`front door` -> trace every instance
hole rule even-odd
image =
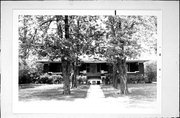
[[[96,63],[92,63],[91,65],[90,63],[90,73],[97,73],[97,64]]]

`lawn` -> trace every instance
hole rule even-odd
[[[123,100],[126,102],[127,102],[127,107],[140,107],[144,106],[143,107],[147,106],[147,107],[152,105],[156,102],[157,94],[156,83],[153,83],[149,84],[128,84],[128,86],[129,94],[127,96],[125,95],[120,94],[120,90],[118,89],[113,88],[111,85],[101,85],[101,89],[102,89],[105,96],[105,98],[115,98]]]
[[[94,112],[92,113],[100,112],[104,113],[108,112],[117,113],[155,113],[157,110],[156,93],[156,85],[157,84],[154,83],[150,84],[128,84],[128,88],[130,93],[127,95],[123,95],[119,93],[119,89],[115,89],[110,85],[101,85],[98,87],[100,85],[80,85],[77,88],[71,89],[71,94],[69,95],[63,95],[63,85],[61,84],[53,84],[49,85],[47,84],[43,84],[35,85],[37,84],[22,85],[19,89],[19,99],[21,102],[32,103],[39,103],[39,101],[42,101],[43,105],[47,103],[48,105],[55,104],[60,105],[58,104],[65,105],[70,105],[70,108],[80,110],[84,112]],[[97,94],[99,90],[99,93],[103,91],[104,97],[100,97],[99,99]],[[87,96],[90,94],[97,96],[92,98]],[[90,90],[89,88],[91,86]],[[99,89],[96,88],[101,88]],[[107,108],[105,109],[102,108]],[[78,109],[77,108],[78,105]]]
[[[136,99],[151,100],[149,101],[156,99],[156,84],[154,83],[150,84],[128,84],[128,88],[129,92],[128,96]],[[102,89],[104,94],[106,98],[109,97],[121,97],[124,95],[120,94],[118,93],[120,93],[119,86],[118,89],[113,88],[112,85],[101,85],[101,89]]]
[[[72,89],[71,90],[71,94],[69,95],[63,95],[63,85],[61,84],[49,84],[51,85],[45,84],[28,84],[24,85],[20,85],[22,86],[19,88],[19,100],[22,101],[28,101],[45,100],[63,100],[72,101],[79,98],[86,98],[87,94],[87,90],[89,89],[89,85],[81,85],[76,88]]]

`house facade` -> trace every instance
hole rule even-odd
[[[81,76],[85,77],[88,80],[94,79],[98,79],[102,80],[107,78],[111,73],[112,75],[113,70],[112,69],[112,65],[106,61],[102,60],[83,60],[85,61],[81,61],[81,63],[79,67],[78,68],[78,75]],[[127,60],[126,62],[127,68],[127,72],[128,80],[135,79],[138,77],[143,77],[144,75],[144,62],[148,61],[146,60]],[[43,63],[44,73],[53,72],[51,73],[57,74],[62,74],[62,65],[60,61],[39,61],[39,63]]]

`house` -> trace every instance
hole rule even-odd
[[[92,79],[96,79],[100,80],[98,82],[102,83],[102,80],[107,78],[113,71],[112,69],[112,65],[105,60],[101,59],[87,58],[89,59],[84,58],[82,59],[81,60],[81,64],[78,68],[78,75],[80,75],[84,77],[92,83],[93,83]],[[138,77],[143,77],[144,75],[144,62],[148,61],[146,60],[128,60],[126,61],[127,67],[127,72],[128,80],[131,81],[132,81]],[[39,63],[43,63],[44,67],[44,73],[51,72],[55,74],[62,74],[62,70],[61,61],[38,61]]]

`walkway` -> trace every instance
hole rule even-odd
[[[88,91],[86,99],[92,99],[90,100],[96,99],[96,100],[100,98],[105,98],[104,94],[100,86],[101,85],[90,85],[90,87]]]

